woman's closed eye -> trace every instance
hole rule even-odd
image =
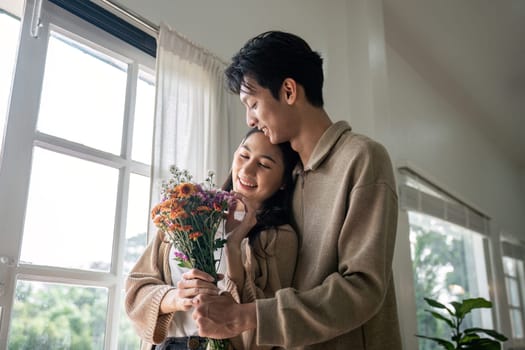
[[[271,166],[267,164],[262,162],[258,162],[257,165],[259,167],[266,169],[271,169]],[[250,155],[249,154],[241,153],[240,152],[239,157],[245,160],[249,160],[250,159]]]

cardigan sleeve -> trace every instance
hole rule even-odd
[[[125,289],[125,310],[140,338],[146,342],[156,344],[160,343],[165,339],[169,325],[172,320],[174,313],[160,314],[160,303],[168,291],[175,288],[171,284],[171,280],[168,262],[167,258],[171,245],[163,240],[165,234],[159,231],[134,266],[126,280]]]
[[[255,240],[252,247],[248,242],[248,238],[242,241],[242,263],[244,267],[244,286],[236,286],[231,279],[226,276],[226,288],[238,302],[245,303],[253,302],[257,299],[274,297],[276,292],[291,285],[297,257],[298,241],[295,231],[288,225],[284,225],[276,229],[262,231]],[[236,349],[240,348],[254,350],[268,349],[272,347],[256,346],[255,341],[255,331],[247,331],[240,336],[232,340]]]
[[[241,259],[243,260],[238,262],[243,265],[244,281],[242,287],[235,284],[233,276],[225,275],[225,289],[230,292],[236,301],[240,303],[247,303],[252,302],[259,298],[264,298],[273,297],[278,289],[289,287],[291,285],[297,257],[298,241],[295,231],[288,225],[284,225],[276,229],[262,231],[256,239],[252,247],[247,238],[242,241],[241,246]]]

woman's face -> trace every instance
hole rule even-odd
[[[262,203],[276,192],[281,187],[283,178],[284,168],[282,153],[278,146],[270,143],[269,139],[260,132],[254,132],[239,146],[234,155],[232,166],[232,174],[233,190],[243,195],[249,200],[256,209],[261,207]]]

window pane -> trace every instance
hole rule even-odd
[[[506,278],[507,294],[509,305],[520,308],[520,299],[519,294],[518,283],[516,279],[510,278]]]
[[[485,258],[483,253],[481,236],[454,224],[420,213],[409,211],[410,237],[416,299],[418,330],[418,334],[444,338],[448,338],[450,331],[447,325],[443,322],[437,322],[425,309],[429,308],[424,299],[426,297],[438,300],[443,303],[447,304],[451,302],[468,298],[481,297],[488,299],[488,284],[480,281],[486,281],[486,271],[479,266],[485,266]],[[481,311],[476,309],[466,318],[462,325],[464,327],[482,327],[489,328],[493,325],[490,310],[485,309]],[[431,341],[419,340],[420,349],[441,349]]]
[[[123,63],[52,31],[49,41],[38,123],[38,129],[42,132],[115,154],[120,154],[122,134],[126,85],[127,73],[127,66]]]
[[[8,342],[8,349],[104,349],[104,344],[107,303],[108,294],[107,289],[26,281],[18,280],[16,288],[16,293]]]
[[[133,328],[132,324],[125,311],[124,304],[125,303],[121,303],[120,312],[119,337],[118,335],[118,350],[136,350],[140,349],[140,339],[137,334]],[[121,296],[121,300],[124,300],[125,293],[122,289]]]
[[[137,84],[137,89],[135,111],[135,116],[133,132],[132,155],[132,159],[138,161],[148,164],[151,164],[152,145],[153,135],[154,108],[155,98],[155,86],[153,82],[154,78],[141,70]]]
[[[0,153],[2,148],[5,123],[7,115],[7,110],[9,102],[16,56],[19,40],[19,35],[20,25],[19,21],[0,10],[0,40],[2,44],[0,59]]]
[[[524,338],[523,327],[522,318],[522,314],[520,310],[512,309],[511,310],[511,324],[512,328],[513,338],[517,339],[521,339]]]
[[[124,273],[127,275],[144,250],[147,243],[147,233],[149,206],[150,178],[135,174],[131,174],[130,179],[130,183],[127,220],[126,229],[126,252],[124,260]]]
[[[36,147],[34,151],[32,169],[23,238],[21,260],[25,263],[29,263],[63,267],[106,271],[110,270],[116,202],[118,174],[118,170],[98,164],[63,155]]]
[[[507,257],[503,257],[503,261],[504,273],[509,276],[516,277],[516,263],[515,259]]]

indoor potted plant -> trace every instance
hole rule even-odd
[[[451,302],[452,309],[433,299],[429,298],[423,298],[431,307],[442,310],[446,310],[448,314],[426,309],[430,312],[435,319],[446,322],[451,329],[451,339],[446,339],[422,335],[416,335],[417,337],[427,339],[437,343],[447,350],[467,349],[488,350],[501,350],[501,342],[508,340],[505,336],[493,330],[478,328],[472,328],[462,329],[461,325],[466,315],[470,313],[473,309],[482,308],[491,308],[493,303],[483,298],[465,299],[459,302]]]

